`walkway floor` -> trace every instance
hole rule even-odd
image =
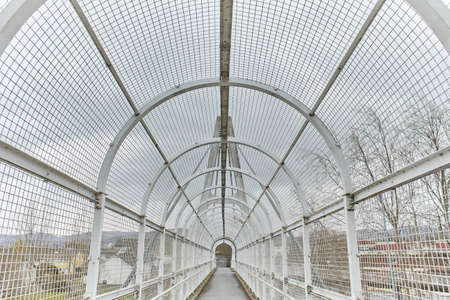
[[[242,287],[234,275],[230,268],[218,268],[213,276],[208,283],[204,288],[198,299],[201,300],[247,300],[249,299],[246,294]]]

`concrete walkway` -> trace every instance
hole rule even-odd
[[[201,300],[247,300],[249,299],[238,281],[234,275],[230,268],[218,268],[213,276],[208,283],[204,288],[198,299]]]

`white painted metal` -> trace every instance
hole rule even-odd
[[[260,231],[261,226],[263,226],[263,222],[258,218],[258,224],[251,224],[254,226],[249,226],[250,230],[254,232],[256,237],[257,236],[261,236]],[[201,217],[208,213],[212,210],[216,209],[216,207],[209,207],[203,211],[198,215]],[[241,200],[234,199],[227,197],[225,197],[226,202],[234,202],[243,203],[239,201]],[[190,228],[190,223],[192,222],[192,218],[187,218],[184,227],[186,228]],[[231,213],[232,217],[233,215],[233,207],[225,206],[224,209],[228,209],[232,210]],[[219,199],[221,202],[222,198],[220,197],[214,199],[216,203]]]
[[[280,90],[258,82],[242,79],[231,79],[227,82],[222,82],[218,79],[207,79],[189,82],[176,87],[165,92],[157,96],[153,99],[140,110],[137,115],[132,116],[121,129],[112,142],[103,162],[99,175],[98,187],[105,187],[109,175],[113,160],[122,143],[134,127],[149,113],[154,109],[163,103],[177,96],[190,91],[203,88],[217,86],[235,86],[259,91],[272,96],[282,101],[296,110],[306,118],[321,135],[338,163],[341,157],[337,154],[341,152],[332,134],[318,117],[311,113],[310,109],[298,100],[286,93]]]
[[[450,53],[450,11],[447,5],[443,1],[439,0],[405,0],[409,5],[415,9],[429,27],[444,46],[448,53]]]
[[[100,258],[101,249],[102,233],[104,217],[105,203],[105,193],[98,193],[96,196],[96,200],[97,202],[95,207],[90,246],[90,249],[88,263],[88,268],[86,280],[86,289],[84,299],[95,299],[97,292],[97,288],[99,272]]]
[[[334,292],[330,290],[323,289],[318,287],[311,286],[309,287],[310,295],[306,297],[312,299],[316,299],[318,298],[313,296],[317,296],[326,299],[345,300],[349,300],[352,298],[351,297]],[[291,285],[299,287],[305,290],[307,289],[307,288],[304,283],[294,279],[290,278],[289,279],[288,281],[290,285]]]
[[[145,234],[146,228],[145,223],[145,219],[143,216],[142,219],[139,225],[138,242],[136,257],[137,257],[136,264],[136,283],[139,287],[138,295],[138,299],[141,300],[142,298],[142,287],[144,268],[144,263],[145,241]]]
[[[288,289],[287,282],[288,277],[287,264],[287,247],[286,232],[284,228],[283,228],[281,233],[282,247],[282,282],[283,290],[286,294]]]
[[[303,245],[304,267],[305,289],[306,299],[310,299],[309,295],[311,290],[312,284],[312,270],[311,257],[310,236],[310,227],[307,223],[303,227]]]
[[[359,259],[357,239],[356,232],[356,224],[355,213],[351,201],[352,199],[350,195],[347,195],[345,199],[344,210],[345,208],[347,247],[349,262],[350,283],[352,299],[355,300],[359,299],[363,299],[361,280],[360,265]]]
[[[273,236],[272,234],[269,238],[269,261],[270,259],[269,268],[270,266],[269,271],[270,281],[269,279],[270,286],[274,286],[274,267],[273,248]],[[274,295],[274,293],[272,289],[270,289],[269,299],[273,299]]]
[[[17,1],[12,1],[2,13],[0,20],[0,54],[4,50],[9,42],[17,31],[26,20],[44,1],[31,1],[19,0]],[[408,0],[409,3],[423,16],[425,20],[440,39],[448,51],[448,41],[449,37],[448,30],[449,26],[448,9],[439,1],[422,1]],[[414,170],[408,173],[407,175],[398,173],[390,177],[388,182],[379,182],[366,188],[362,191],[355,192],[353,201],[358,202],[368,198],[372,195],[392,188],[401,184],[401,182],[407,182],[412,178],[418,178],[424,176],[428,171],[421,170],[417,165]],[[62,186],[70,187],[72,191],[79,193],[83,193],[87,192],[91,194],[88,198],[92,200],[92,189],[85,189],[81,186],[77,186],[76,183],[68,181],[64,174],[55,175],[54,171],[48,174],[41,170],[42,177],[48,177],[53,178],[51,182],[57,182]],[[352,204],[349,195],[343,205],[345,206],[349,240],[354,230],[354,217],[351,208]],[[103,193],[97,194],[97,200],[101,204],[101,212],[108,205],[108,201]],[[96,208],[96,213],[94,217],[94,226],[93,235],[95,231],[101,230],[101,225],[95,225],[100,219]],[[440,168],[449,166],[448,152],[442,161],[437,164],[439,169]],[[133,215],[133,219],[141,216],[137,214],[131,214],[129,210],[122,208],[125,215]],[[429,166],[433,163],[429,162],[421,166],[427,165],[428,170],[435,168]],[[106,183],[107,177],[100,177]],[[356,260],[351,253],[351,260]],[[28,166],[31,170],[35,165]],[[98,243],[98,237],[93,244]],[[354,280],[352,280],[352,291],[354,284]],[[88,277],[94,274],[89,272]],[[355,290],[351,294],[356,295]],[[99,201],[98,196],[103,200]],[[351,249],[356,245],[352,244]],[[13,11],[8,9],[13,7]],[[91,254],[96,252],[91,250]],[[89,288],[86,293],[89,294]]]
[[[159,270],[158,272],[160,280],[158,282],[158,294],[160,294],[163,292],[164,288],[163,284],[164,284],[163,278],[164,274],[165,251],[166,232],[165,228],[160,236],[160,244],[159,251],[160,249],[159,258],[160,258],[159,263]]]
[[[228,202],[232,202],[232,203],[241,205],[249,209],[249,206],[245,203],[238,199],[230,196],[228,196],[224,199]],[[202,208],[200,207],[206,206],[212,203],[217,202],[223,198],[219,197],[214,197],[202,203],[197,207],[197,211],[198,211]],[[260,216],[261,215],[256,215],[259,223],[261,227],[259,228],[272,228],[266,226],[269,224],[265,224]],[[193,213],[191,211],[191,214],[186,218],[186,222],[191,219]],[[207,210],[203,211],[198,215],[202,216],[205,212]],[[269,222],[270,219],[268,215],[267,216],[268,220],[263,220]],[[178,222],[177,221],[175,227],[177,227]]]
[[[0,56],[7,47],[16,34],[22,26],[31,16],[46,0],[35,0],[31,1],[27,0],[15,0],[9,2],[6,7],[3,8],[0,13]]]
[[[183,182],[182,186],[185,186],[195,179],[206,174],[213,172],[217,172],[221,170],[220,168],[212,168],[208,169],[205,169],[200,172],[197,173],[188,178]],[[266,186],[262,180],[263,179],[261,179],[246,171],[241,169],[231,168],[226,168],[227,173],[228,172],[234,172],[239,173],[250,178],[254,180],[259,184],[265,186]],[[169,200],[168,206],[172,207],[176,207],[177,203],[175,201],[176,191],[175,193],[171,198],[171,200]],[[166,218],[166,220],[168,216],[171,211],[170,209]]]
[[[408,183],[443,169],[450,167],[450,147],[445,148],[432,154],[397,171],[358,190],[353,193],[353,199],[354,203],[357,203],[374,196],[380,193]]]
[[[265,219],[267,222],[266,227],[271,228],[269,231],[270,233],[273,229],[273,227],[271,219],[268,212],[263,203],[261,203],[261,208],[266,218]],[[227,186],[226,189],[229,189],[238,191],[242,193],[247,197],[252,199],[255,201],[258,199],[253,195],[244,190],[237,187],[231,186]],[[203,190],[192,197],[192,201],[193,201],[204,193],[211,190],[215,190],[221,187],[219,186],[213,186]],[[178,213],[176,219],[175,228],[178,228],[179,221],[184,210],[187,206],[187,203],[184,203],[183,206]],[[200,209],[200,205],[197,209],[198,210]],[[260,219],[263,219],[262,215]]]

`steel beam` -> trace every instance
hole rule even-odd
[[[353,203],[357,203],[369,198],[373,197],[378,194],[395,188],[434,173],[442,169],[449,168],[450,166],[450,146],[449,146],[401,169],[354,192],[353,195]]]
[[[104,219],[105,203],[105,193],[100,193],[96,195],[97,202],[95,206],[92,228],[90,247],[88,262],[88,267],[86,279],[86,287],[85,292],[84,299],[95,299],[97,292],[98,279],[99,275],[100,260],[102,233]]]
[[[218,138],[212,138],[194,144],[181,151],[168,161],[168,163],[163,165],[158,171],[151,181],[151,182],[145,192],[142,203],[141,214],[145,214],[147,206],[147,204],[155,186],[167,168],[167,167],[171,165],[176,161],[189,152],[204,146],[217,144],[223,142]],[[241,139],[237,139],[232,137],[228,137],[227,143],[249,147],[265,155],[277,164],[281,164],[280,160],[273,154],[272,154],[258,146],[254,145],[250,142]],[[297,197],[300,197],[300,193],[298,189],[298,183],[295,182],[295,177],[286,165],[282,164],[282,167],[288,177],[296,188]],[[170,216],[172,211],[174,207],[170,208],[172,209],[168,209],[167,218]],[[192,201],[196,198],[194,197],[190,200]],[[188,205],[186,204],[184,208]],[[164,224],[167,220],[166,218]]]
[[[450,11],[447,5],[443,1],[439,0],[405,0],[422,18],[428,26],[433,32],[440,41],[447,51],[450,54]]]
[[[27,20],[31,17],[34,12],[38,10],[41,5],[47,1],[45,0],[35,0],[31,1],[27,0],[13,0],[8,3],[7,6],[2,9],[0,13],[0,57],[3,53],[3,52],[7,47],[16,34]]]
[[[202,203],[197,207],[197,211],[201,211],[201,208],[206,205],[216,202],[221,201],[223,197],[214,197]],[[236,198],[228,196],[225,197],[226,202],[231,202],[235,204],[241,205],[249,209],[249,207],[247,204]],[[259,223],[261,228],[265,228],[263,227],[268,225],[263,222],[263,221],[259,215],[256,215],[258,223]],[[191,219],[192,215],[192,213],[186,218],[186,222]],[[198,214],[202,216],[204,212],[209,210],[205,210]],[[177,226],[179,218],[178,218],[175,226],[177,229]],[[270,230],[266,231],[270,233]],[[270,219],[267,221],[270,222]],[[267,217],[269,218],[268,214]]]
[[[142,287],[144,268],[145,243],[145,234],[146,232],[145,217],[142,217],[140,224],[139,223],[138,241],[136,257],[136,283],[139,287],[138,294],[138,300],[142,300]]]
[[[229,81],[230,57],[231,40],[232,26],[232,22],[233,0],[221,0],[220,3],[220,81]],[[226,180],[227,154],[228,153],[227,148],[228,144],[226,142],[228,138],[229,120],[228,109],[229,111],[229,86],[221,86],[220,91],[220,105],[221,115],[220,113],[221,130],[220,135],[221,139],[224,143],[221,144],[221,164],[222,208],[223,236],[225,236],[225,192]]]
[[[244,190],[237,187],[231,186],[227,186],[226,189],[236,190],[242,193],[247,197],[256,201],[257,198],[253,195]],[[273,230],[273,227],[271,219],[267,210],[265,206],[262,202],[261,205],[261,209],[263,212],[266,218],[268,224],[268,228],[272,228],[269,231]],[[204,193],[209,191],[221,188],[221,186],[214,186],[205,189],[200,192],[192,197],[192,201],[195,201],[196,198],[200,196]],[[183,206],[178,213],[176,219],[175,228],[178,228],[178,224],[181,218],[181,216],[183,212],[187,205],[188,204],[184,203]],[[198,212],[200,207],[197,207]]]

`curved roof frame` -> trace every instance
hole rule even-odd
[[[277,164],[282,166],[282,167],[294,185],[296,184],[293,173],[289,169],[285,164],[282,164],[280,159],[275,155],[248,141],[239,138],[229,137],[227,141],[222,140],[219,138],[211,138],[194,144],[188,147],[181,151],[172,158],[168,160],[168,163],[163,165],[158,171],[152,179],[151,183],[145,191],[142,203],[141,212],[144,215],[147,207],[148,201],[153,191],[156,184],[164,172],[169,166],[184,155],[196,149],[209,145],[226,143],[229,144],[233,144],[245,146],[255,150],[265,155]]]
[[[22,26],[31,16],[46,0],[26,1],[28,0],[11,1],[0,13],[0,55],[2,54],[10,42]],[[450,41],[450,11],[446,5],[440,0],[423,2],[419,0],[404,0],[420,15],[444,46],[446,50],[450,53]],[[100,192],[104,191],[114,156],[117,152],[120,145],[131,130],[142,117],[140,113],[138,115],[130,119],[119,133],[115,140],[119,144],[113,144],[108,151],[99,174],[97,183],[97,187]],[[157,102],[165,101],[180,94],[201,87],[190,86],[190,88],[188,83],[185,92],[177,87],[166,92],[155,98]],[[221,86],[225,85],[232,86],[240,86],[238,82],[231,80],[228,82],[219,82],[208,86]],[[344,175],[343,179],[347,192],[351,192],[351,181],[346,182],[350,178]],[[277,93],[261,90],[266,93],[272,95],[281,100]],[[144,108],[144,115],[148,113],[145,109],[150,108],[154,105],[149,104]],[[341,170],[341,161],[335,157],[338,166]],[[245,86],[244,83],[242,87],[252,88],[258,90],[255,86]],[[310,122],[315,126],[316,122]],[[343,173],[348,175],[348,171]],[[331,141],[326,140],[327,144]],[[344,166],[344,170],[348,167]]]
[[[225,189],[235,190],[243,193],[248,197],[255,201],[256,202],[257,201],[257,197],[244,190],[234,186],[226,186]],[[263,212],[265,216],[268,223],[268,227],[272,229],[273,229],[273,226],[272,221],[269,216],[268,211],[263,203],[260,203],[261,209]],[[204,189],[200,192],[193,197],[192,196],[192,200],[194,200],[201,195],[206,192],[222,188],[221,186],[215,186]],[[183,212],[187,206],[187,203],[185,202],[182,209],[178,212],[176,219],[175,227],[177,227],[180,220]],[[197,208],[197,211],[202,205],[201,203]],[[194,213],[192,212],[191,216]]]
[[[193,150],[204,146],[213,144],[230,143],[246,146],[251,148],[264,154],[272,160],[283,169],[292,183],[295,187],[297,198],[301,202],[301,194],[298,189],[299,183],[295,181],[295,177],[291,170],[284,164],[273,154],[272,154],[258,146],[256,146],[249,142],[239,139],[233,138],[229,138],[227,142],[220,141],[220,138],[212,138],[193,145],[189,147],[182,151],[171,159],[168,164],[164,164],[159,170],[152,180],[151,183],[144,194],[144,198],[142,202],[141,214],[144,215],[146,210],[147,204],[153,190],[157,182],[161,176],[168,167],[172,163],[184,155]],[[167,221],[176,205],[176,203],[169,209],[168,213],[163,220],[164,224]],[[277,208],[277,214],[280,214],[280,220],[282,223],[286,220],[282,217],[283,213],[281,210],[281,205],[279,210]],[[169,202],[169,207],[171,202],[178,192],[176,193]],[[197,196],[194,196],[190,201],[194,200]],[[182,208],[185,209],[188,203]],[[262,181],[259,183],[262,185]]]
[[[233,197],[227,196],[226,198],[225,196],[226,203],[232,202],[233,204],[237,204],[246,207],[250,212],[251,207],[250,207],[245,203],[238,199]],[[217,202],[223,198],[221,197],[215,197],[209,199],[198,206],[197,209],[198,210],[202,207],[208,204],[211,204]],[[260,228],[268,227],[268,224],[264,225],[259,215],[255,215],[256,219],[260,225]],[[191,218],[193,214],[193,212],[192,211],[186,219],[185,224],[186,225]],[[199,213],[199,216],[202,216],[205,212],[209,211],[210,208],[209,208]],[[233,209],[238,209],[242,211],[242,209],[238,206]],[[270,229],[267,231],[270,232]]]
[[[237,248],[235,243],[230,237],[226,236],[223,236],[213,241],[211,248],[212,252],[219,244],[219,242],[223,242],[227,241],[232,244],[233,249],[234,247],[233,254],[236,260],[237,258]]]
[[[167,204],[166,209],[164,213],[163,220],[163,227],[166,222],[176,206],[180,198],[175,197],[181,188],[178,188],[173,195]],[[261,179],[253,174],[238,168],[225,168],[225,171],[230,172],[236,172],[248,177],[252,179],[262,186],[266,187],[268,191],[271,191],[270,187],[265,184]],[[195,179],[206,174],[214,172],[220,172],[223,168],[213,168],[205,169],[198,173],[194,174],[185,181],[181,186],[185,186]],[[275,203],[271,197],[268,197],[270,203],[275,212],[278,216],[283,224],[285,224],[284,214],[283,213],[282,208],[279,204]],[[259,199],[257,199],[256,203],[259,203]],[[296,193],[298,190],[296,187]],[[295,186],[298,187],[298,185]]]
[[[190,228],[191,234],[189,237],[191,240],[196,241],[202,240],[204,235],[207,234],[206,230],[198,222],[196,223],[192,223],[188,226],[193,226],[191,227],[187,227],[185,228]],[[229,214],[225,214],[225,219],[237,229],[239,229],[239,224],[237,224],[236,220],[232,219]],[[244,228],[248,228],[249,231],[255,234],[256,234],[256,230],[249,225],[250,223],[246,222],[244,225]],[[243,231],[243,235],[244,239],[249,240],[253,238],[254,236],[249,235],[248,236],[247,231]],[[217,225],[222,223],[222,219],[220,218],[221,219],[216,219],[217,222],[212,223],[212,222],[207,223],[210,225]],[[195,222],[196,219],[193,219],[192,222]],[[222,233],[218,235],[222,236]],[[210,220],[213,221],[215,220]],[[215,239],[214,237],[213,240]]]
[[[47,0],[35,0],[31,1],[25,0],[15,0],[8,3],[6,7],[0,12],[0,56],[6,48],[25,22],[31,17],[33,13],[39,9]],[[418,13],[445,47],[448,53],[450,53],[450,11],[449,9],[442,0],[427,1],[417,0],[403,0],[406,2]]]
[[[261,235],[261,231],[257,229],[261,227],[255,226],[250,226],[256,235],[254,236],[259,236]],[[200,217],[206,213],[207,213],[214,209],[216,209],[219,207],[209,207],[204,211],[200,213],[199,214]],[[189,226],[190,222],[192,222],[192,218],[188,219],[186,219],[184,226],[187,227]],[[231,209],[235,211],[236,207],[226,206],[225,205],[224,209],[229,210]],[[262,226],[261,220],[258,217],[257,219],[256,219],[261,226]],[[226,202],[232,200],[231,198],[225,197]],[[203,219],[204,223],[207,224],[208,224],[208,220]],[[237,202],[241,204],[243,203],[236,199],[233,199]],[[250,225],[256,225],[251,223],[254,223],[252,222],[251,222]],[[233,218],[229,218],[229,220],[233,220]],[[223,199],[220,196],[219,200]]]
[[[231,78],[225,82],[217,78],[193,81],[180,85],[157,96],[141,108],[137,114],[131,117],[121,129],[112,142],[106,154],[98,176],[97,188],[100,192],[105,190],[110,171],[115,157],[123,142],[134,127],[149,113],[160,105],[177,96],[198,89],[217,86],[232,86],[245,88],[262,92],[280,100],[295,109],[306,118],[319,133],[327,145],[340,169],[344,184],[347,188],[348,193],[351,188],[351,182],[343,154],[341,149],[331,132],[323,122],[305,105],[292,96],[278,89],[265,84],[250,80]]]

